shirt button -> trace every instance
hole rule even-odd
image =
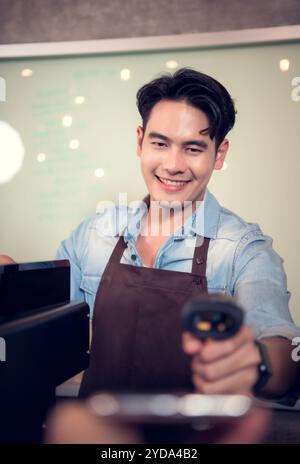
[[[134,262],[135,261],[137,257],[134,253],[133,255],[132,253],[131,258]]]

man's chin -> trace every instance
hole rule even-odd
[[[173,211],[180,210],[184,207],[184,201],[179,200],[175,199],[171,200],[163,199],[159,201],[159,206],[164,209],[172,209]]]

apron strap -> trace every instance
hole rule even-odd
[[[206,275],[207,258],[210,239],[205,237],[204,239],[202,236],[197,236],[196,241],[194,252],[192,267],[191,273],[201,277],[205,277]],[[124,236],[120,236],[118,241],[115,247],[109,260],[109,263],[120,262],[122,256],[127,246],[124,240]]]
[[[109,264],[111,263],[120,262],[122,256],[124,252],[127,247],[127,245],[124,239],[123,235],[121,235],[118,240],[116,245],[113,250],[113,251],[109,260]]]
[[[210,239],[208,238],[197,235],[194,253],[192,269],[192,274],[193,274],[204,277],[206,276],[206,270],[208,250],[210,241]]]

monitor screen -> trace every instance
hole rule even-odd
[[[20,316],[25,313],[31,312],[37,309],[42,310],[60,304],[64,304],[70,302],[70,265],[68,260],[57,260],[51,261],[25,263],[4,265],[0,266],[0,323]]]

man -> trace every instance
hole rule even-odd
[[[213,170],[222,168],[229,148],[229,142],[226,135],[235,124],[235,110],[231,97],[225,88],[211,77],[185,67],[174,74],[160,77],[142,87],[137,94],[137,105],[142,118],[142,125],[137,128],[137,150],[145,182],[149,193],[146,210],[126,211],[126,220],[122,223],[124,209],[118,207],[119,221],[115,226],[116,209],[110,208],[85,220],[58,249],[57,258],[70,259],[72,276],[71,287],[73,298],[85,298],[93,313],[93,332],[90,365],[84,376],[79,395],[84,398],[100,389],[121,390],[148,390],[192,389],[204,393],[241,393],[280,397],[293,388],[299,367],[291,358],[291,339],[300,334],[291,319],[288,307],[289,296],[281,259],[272,248],[270,238],[264,235],[256,224],[250,224],[222,207],[207,189]],[[180,315],[183,304],[193,295],[221,291],[235,297],[246,313],[246,323],[237,335],[228,340],[204,343],[185,332],[181,338]],[[183,210],[187,202],[191,207],[188,214]],[[158,204],[159,214],[152,214]],[[114,224],[111,234],[107,225]]]

